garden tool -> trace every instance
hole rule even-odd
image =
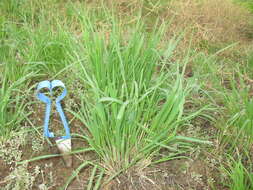
[[[67,167],[71,167],[72,163],[72,157],[68,154],[71,150],[71,140],[70,131],[67,120],[64,114],[61,104],[61,100],[66,96],[67,92],[67,91],[64,84],[59,80],[54,80],[51,82],[46,80],[39,83],[37,87],[37,98],[46,104],[46,108],[44,122],[44,136],[47,138],[54,138],[57,146],[61,154],[63,154],[63,158],[65,163]],[[55,137],[54,133],[49,131],[49,124],[51,108],[52,101],[50,97],[46,96],[43,92],[40,91],[43,89],[48,89],[51,97],[53,96],[53,92],[56,87],[60,87],[63,88],[63,92],[55,99],[56,109],[59,114],[65,130],[65,136],[63,136]]]

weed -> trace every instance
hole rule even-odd
[[[224,139],[225,144],[229,143],[229,151],[235,151],[237,147],[245,149],[247,151],[250,147],[252,143],[252,139],[253,113],[252,114],[253,108],[253,103],[252,99],[249,95],[250,93],[250,89],[247,85],[244,80],[243,74],[239,71],[237,74],[238,78],[231,79],[231,86],[232,88],[230,92],[226,92],[224,95],[226,107],[229,115],[231,116],[227,122],[226,127],[224,131]]]
[[[5,163],[9,164],[10,165],[15,165],[17,161],[20,161],[22,156],[22,152],[20,149],[25,143],[26,138],[26,134],[23,132],[16,133],[12,132],[11,132],[8,139],[7,140],[5,139],[7,138],[1,137],[0,142],[0,158],[5,161]]]
[[[11,130],[16,129],[20,126],[21,123],[30,113],[25,110],[27,103],[25,102],[25,98],[24,94],[17,88],[23,83],[24,83],[28,76],[24,76],[26,77],[23,77],[11,84],[6,81],[8,77],[4,77],[3,81],[1,81],[0,98],[0,135],[8,135],[8,134]],[[8,72],[5,72],[6,76]]]
[[[32,189],[33,184],[35,180],[39,173],[39,171],[37,168],[32,174],[28,172],[27,167],[26,165],[22,165],[15,168],[11,174],[5,178],[5,181],[8,181],[7,185],[5,186],[4,190],[13,190],[28,189]]]
[[[228,186],[230,190],[249,190],[253,188],[253,176],[244,166],[241,160],[242,159],[234,160],[234,159],[230,157],[230,161],[228,163],[228,167],[225,168],[224,165],[222,168],[227,174],[229,178],[229,182],[227,186]]]
[[[63,69],[69,64],[70,60],[68,59],[71,45],[71,38],[65,30],[59,26],[58,30],[56,32],[52,31],[55,29],[51,28],[50,30],[42,28],[37,30],[36,32],[31,32],[30,40],[28,48],[24,52],[25,56],[25,60],[29,63],[43,75],[53,75],[57,73]]]
[[[156,70],[156,65],[159,60],[159,53],[154,50],[158,44],[164,29],[161,27],[153,32],[150,36],[146,36],[142,31],[141,25],[137,25],[130,37],[126,42],[120,35],[118,25],[112,19],[112,30],[111,37],[107,43],[99,34],[88,17],[83,19],[84,23],[84,29],[83,33],[85,42],[84,48],[87,53],[87,62],[80,62],[80,80],[87,89],[81,98],[80,111],[73,114],[82,121],[89,131],[89,135],[84,135],[83,137],[95,151],[102,161],[107,173],[111,176],[113,176],[133,166],[139,169],[144,168],[151,164],[169,160],[181,154],[186,150],[182,147],[187,147],[187,144],[181,142],[188,139],[186,138],[177,136],[177,128],[183,125],[187,120],[197,115],[199,111],[193,113],[187,117],[182,114],[186,96],[191,88],[190,86],[183,87],[183,82],[182,75],[177,72],[166,74],[165,64],[161,67],[165,69],[160,71],[160,76],[154,77]],[[176,41],[171,41],[166,50],[160,54],[166,53],[168,59],[172,54]],[[159,154],[160,149],[167,149],[170,153],[163,155]]]

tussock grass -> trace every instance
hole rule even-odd
[[[12,130],[20,128],[21,123],[29,114],[30,113],[25,110],[27,104],[26,99],[26,94],[22,93],[21,90],[20,86],[21,86],[25,87],[23,85],[27,79],[32,76],[30,74],[20,77],[18,80],[9,82],[8,79],[8,73],[12,74],[10,73],[13,72],[5,68],[3,78],[0,82],[1,87],[0,92],[0,131],[1,129],[0,135],[3,136],[8,136],[9,132]]]
[[[252,140],[253,134],[252,135],[253,119],[253,104],[252,97],[250,94],[251,88],[247,84],[245,80],[243,72],[238,69],[234,74],[234,78],[231,78],[230,84],[231,90],[228,90],[224,93],[225,105],[227,113],[230,116],[223,130],[223,140],[229,152],[235,152],[238,148],[242,151],[249,151],[252,144]]]
[[[49,30],[45,28],[42,28],[35,31],[37,32],[32,32],[29,41],[29,45],[24,51],[25,56],[25,60],[33,65],[34,69],[40,72],[40,74],[47,75],[53,75],[57,73],[63,69],[68,65],[70,61],[68,53],[70,52],[71,44],[71,38],[67,32],[62,28],[58,28],[55,32],[53,28]]]
[[[36,76],[36,71],[32,71],[29,64],[24,63],[20,49],[25,43],[23,38],[26,37],[26,33],[22,30],[18,30],[17,25],[3,21],[1,27],[1,36],[0,40],[1,44],[0,51],[0,73],[1,71],[0,80],[0,135],[8,137],[9,131],[16,129],[20,129],[20,127],[25,118],[30,114],[30,111],[26,110],[27,104],[27,95],[30,91],[29,83],[31,78]]]
[[[157,69],[157,64],[161,59],[162,54],[169,60],[178,41],[172,39],[165,50],[155,51],[165,31],[164,26],[156,27],[153,32],[149,34],[145,33],[141,24],[139,23],[133,28],[127,41],[124,35],[121,31],[125,31],[123,27],[121,28],[115,20],[111,16],[111,31],[110,38],[106,41],[104,37],[100,35],[99,29],[95,27],[89,15],[82,18],[83,27],[84,51],[86,54],[85,61],[80,60],[79,69],[79,79],[87,90],[82,93],[81,99],[80,110],[76,113],[72,113],[88,128],[89,134],[84,134],[83,138],[88,141],[89,145],[93,148],[101,160],[103,166],[108,174],[112,176],[133,167],[137,167],[137,170],[142,169],[152,164],[161,162],[182,156],[189,145],[186,141],[203,142],[199,140],[178,136],[177,129],[183,125],[189,120],[199,114],[200,110],[189,115],[184,115],[184,105],[186,97],[193,86],[184,85],[183,74],[180,74],[178,69],[171,73],[166,67],[167,63],[163,63],[159,71],[159,75],[156,75]],[[160,149],[165,149],[169,152],[166,154],[160,154]],[[106,14],[108,19],[110,15]]]
[[[229,178],[229,182],[231,182],[226,186],[231,190],[249,190],[253,188],[253,176],[251,172],[247,170],[242,162],[242,160],[243,159],[239,158],[236,160],[231,157],[229,157],[228,160],[229,160],[227,164],[228,165],[226,168],[222,167],[222,170],[226,173],[227,173]],[[252,167],[251,163],[250,166],[251,167]]]

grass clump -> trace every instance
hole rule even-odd
[[[88,15],[82,19],[84,32],[83,33],[85,57],[85,61],[80,60],[78,67],[80,80],[85,88],[81,97],[80,110],[73,115],[79,118],[88,130],[88,135],[83,136],[94,150],[102,161],[102,166],[106,167],[105,168],[108,175],[113,176],[131,168],[138,170],[145,168],[151,164],[169,160],[178,156],[182,156],[182,153],[186,151],[189,144],[183,141],[195,140],[195,142],[201,142],[195,139],[186,138],[178,135],[177,130],[191,118],[197,115],[200,112],[195,112],[187,116],[184,115],[184,104],[188,93],[191,89],[191,86],[183,86],[183,74],[179,74],[179,69],[167,69],[168,63],[162,62],[160,70],[158,72],[157,64],[162,61],[160,56],[165,56],[167,61],[172,54],[177,42],[172,40],[164,50],[156,51],[156,50],[164,31],[163,25],[155,30],[150,34],[145,33],[142,26],[138,24],[134,28],[127,39],[125,37],[128,31],[126,30],[122,34],[117,22],[112,18],[110,38],[106,41],[92,22]],[[160,151],[162,149],[166,152],[162,154]]]
[[[22,77],[16,81],[15,81],[11,83],[7,80],[7,76],[9,72],[10,71],[6,70],[4,72],[4,76],[2,80],[0,80],[1,89],[0,90],[0,136],[8,136],[8,135],[11,130],[19,128],[22,122],[29,114],[30,113],[25,111],[27,104],[26,100],[25,95],[21,90],[20,86],[24,86],[25,81],[29,78],[29,75],[27,76]]]
[[[225,101],[227,112],[226,112],[230,117],[227,122],[224,129],[224,143],[229,146],[229,151],[234,152],[238,148],[247,152],[250,148],[252,144],[253,132],[252,134],[253,120],[253,100],[250,95],[251,89],[249,85],[247,85],[247,81],[245,79],[246,74],[239,70],[235,73],[233,78],[231,78],[230,85],[231,90],[227,90],[224,94]]]
[[[53,31],[53,26],[50,30],[43,28],[38,28],[35,32],[31,31],[31,36],[29,42],[30,44],[26,50],[24,50],[25,56],[26,61],[32,64],[34,68],[32,69],[35,70],[40,71],[40,74],[45,75],[52,75],[57,73],[66,67],[70,60],[68,58],[68,54],[70,51],[71,41],[71,37],[65,32],[63,28],[59,28]]]
[[[0,136],[8,136],[9,132],[12,130],[19,128],[21,124],[29,113],[26,109],[28,104],[27,99],[27,95],[30,89],[29,84],[31,78],[36,76],[36,71],[31,71],[31,65],[24,62],[22,49],[26,43],[27,32],[24,28],[20,28],[13,23],[3,20],[1,24],[0,47],[0,72],[2,73],[0,76]]]
[[[31,71],[28,64],[23,63],[20,57],[21,57],[19,49],[22,45],[22,41],[18,38],[23,35],[17,32],[9,35],[2,41],[2,46],[5,51],[1,51],[2,54],[0,60],[0,72],[2,73],[0,77],[0,136],[7,136],[11,130],[19,128],[22,122],[29,113],[25,110],[27,106],[26,96],[27,96],[26,92],[29,92],[29,79],[35,76],[35,72]],[[13,26],[10,26],[11,31]],[[25,89],[28,91],[21,91]]]
[[[222,170],[226,173],[227,173],[229,180],[229,184],[227,184],[227,187],[231,190],[251,190],[253,187],[253,176],[251,172],[246,168],[245,167],[243,163],[241,158],[240,158],[237,160],[236,160],[231,157],[229,157],[229,160],[226,168],[222,167]]]

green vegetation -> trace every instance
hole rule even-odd
[[[175,81],[169,83],[165,80],[172,79],[173,75],[166,70],[160,70],[161,75],[155,76],[155,68],[159,58],[159,53],[154,50],[158,44],[162,29],[155,30],[149,38],[136,27],[126,45],[120,35],[117,28],[113,31],[108,44],[104,44],[104,40],[100,38],[96,31],[92,28],[83,33],[85,37],[85,45],[85,49],[87,53],[88,63],[91,63],[90,68],[85,68],[85,62],[81,63],[82,69],[79,75],[80,79],[88,89],[81,99],[80,113],[76,115],[88,128],[91,135],[84,137],[94,149],[101,158],[108,171],[112,174],[119,172],[145,159],[156,162],[168,160],[183,152],[180,150],[181,144],[177,135],[177,128],[198,113],[192,113],[186,117],[182,117],[185,98],[189,91],[193,87],[188,86],[183,88],[182,83],[183,78],[178,72],[174,74]],[[171,150],[171,154],[154,161],[152,157],[158,157],[160,148],[164,148]],[[160,50],[160,53],[165,54],[169,58],[175,46],[172,40],[168,47],[164,52]],[[177,143],[178,148],[176,149],[168,145]],[[162,68],[166,67],[165,63]],[[185,139],[181,136],[181,140]]]
[[[240,158],[236,162],[233,158],[229,158],[228,161],[227,168],[222,168],[223,171],[228,174],[229,179],[230,179],[228,184],[226,185],[232,190],[249,190],[253,188],[253,176],[244,166]]]
[[[27,169],[27,163],[48,160],[59,155],[40,152],[33,154],[25,147],[42,133],[43,108],[35,101],[34,90],[39,81],[44,80],[60,79],[65,83],[69,91],[64,104],[74,138],[81,140],[82,144],[71,153],[82,161],[71,170],[72,175],[65,179],[65,189],[70,186],[77,176],[87,171],[86,179],[80,178],[85,189],[145,189],[145,184],[151,185],[152,189],[168,188],[164,179],[169,176],[184,176],[184,181],[169,179],[169,185],[173,190],[182,187],[186,189],[219,189],[244,190],[253,188],[252,167],[253,123],[253,50],[252,44],[253,24],[250,20],[253,16],[247,8],[230,0],[193,0],[190,5],[181,0],[175,1],[152,1],[142,0],[89,2],[54,0],[39,1],[25,0],[20,1],[10,0],[1,0],[0,5],[0,79],[0,147],[0,163],[12,163],[15,169],[4,175],[4,179],[0,178],[0,185],[7,184],[6,188],[30,188],[40,186],[40,189],[55,189],[58,185],[46,186],[53,181],[57,184],[57,176],[65,172],[54,173],[55,179],[45,178],[43,172],[35,167],[33,172]],[[23,142],[15,148],[24,153],[23,157],[10,162],[6,156],[6,147],[11,147],[14,141],[23,137],[15,137],[16,132],[27,135]],[[191,162],[199,162],[206,172],[202,172]],[[22,176],[15,183],[13,175]],[[42,140],[41,147],[50,146]],[[43,180],[45,186],[34,183]],[[7,170],[0,167],[0,173]],[[156,170],[155,177],[150,174]],[[252,5],[245,2],[248,8]],[[29,175],[34,175],[31,181]]]

